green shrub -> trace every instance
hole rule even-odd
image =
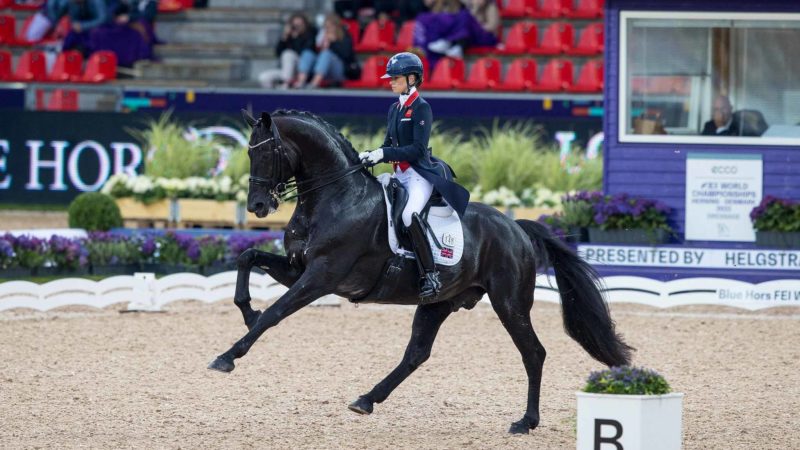
[[[621,366],[591,373],[583,390],[583,392],[609,394],[638,395],[662,395],[672,391],[664,377],[652,370],[627,366]]]
[[[145,174],[153,178],[185,178],[193,176],[206,177],[211,175],[216,166],[219,159],[216,140],[203,138],[191,141],[185,139],[183,126],[176,121],[171,120],[171,114],[168,112],[161,115],[158,120],[151,121],[148,128],[144,130],[130,130],[129,132],[137,138],[148,153],[150,158],[145,165]]]
[[[112,228],[122,226],[122,220],[120,211],[113,198],[106,194],[95,192],[87,192],[79,195],[73,200],[69,207],[68,213],[69,221],[69,226],[73,228],[82,228],[88,231],[106,231]]]

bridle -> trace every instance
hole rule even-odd
[[[272,136],[255,144],[249,145],[250,149],[254,150],[273,141],[274,145],[272,152],[272,180],[265,178],[251,175],[248,180],[252,184],[267,188],[270,195],[279,203],[298,198],[300,194],[299,190],[304,188],[304,193],[313,191],[331,184],[363,168],[370,167],[374,164],[363,162],[339,171],[319,177],[301,181],[291,180],[276,183],[272,189],[269,188],[273,180],[282,180],[284,174],[282,162],[284,158],[289,162],[293,174],[295,170],[284,146],[278,130],[273,120],[270,128]],[[259,118],[254,127],[262,123]],[[321,184],[308,188],[306,187],[321,182]]]

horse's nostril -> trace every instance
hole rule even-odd
[[[263,202],[257,202],[255,205],[255,210],[257,211],[263,209],[265,205]]]

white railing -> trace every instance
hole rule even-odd
[[[127,303],[127,309],[134,310],[157,311],[170,302],[184,300],[194,300],[209,303],[233,298],[237,272],[231,271],[207,277],[190,273],[173,274],[156,280],[153,274],[139,273],[132,276],[116,276],[97,281],[75,278],[56,280],[41,285],[25,281],[11,281],[0,284],[0,311],[15,308],[29,308],[43,311],[67,305],[81,305],[102,308],[115,303]],[[603,287],[609,302],[637,303],[662,308],[684,305],[722,305],[754,310],[778,306],[800,306],[800,279],[775,280],[754,284],[729,279],[711,278],[688,278],[664,282],[642,277],[616,276],[602,279]],[[271,301],[278,298],[288,290],[269,276],[252,273],[250,279],[250,293],[253,300]],[[560,302],[554,278],[539,274],[535,294],[537,301]],[[342,299],[335,296],[327,296],[314,303],[318,305],[338,305]]]

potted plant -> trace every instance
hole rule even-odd
[[[577,397],[577,450],[602,448],[602,443],[611,448],[662,450],[681,449],[682,440],[682,393],[672,393],[669,385],[663,376],[651,370],[626,366],[621,366],[591,373],[583,390],[576,393]]]
[[[84,242],[92,274],[97,275],[131,275],[140,269],[141,254],[138,240],[121,235],[104,232],[91,232]]]
[[[13,266],[23,269],[27,276],[37,276],[40,269],[44,266],[47,259],[47,254],[46,241],[42,239],[25,235],[20,236],[11,237],[15,259]]]
[[[562,210],[561,221],[569,241],[576,242],[589,242],[588,230],[594,223],[594,217],[595,215],[594,206],[603,200],[603,193],[596,191],[580,191],[578,192],[566,195],[562,199]]]
[[[39,268],[39,275],[84,275],[88,273],[88,262],[86,249],[82,244],[80,239],[74,239],[56,235],[52,235],[46,244],[47,252],[45,267]]]
[[[760,204],[751,211],[750,216],[753,226],[756,231],[756,244],[765,247],[788,248],[800,248],[800,202],[787,199],[783,199],[768,195],[763,198]]]
[[[593,205],[594,214],[593,223],[589,228],[589,241],[595,243],[652,244],[666,243],[673,232],[666,219],[671,209],[661,202],[652,200],[631,197],[624,193],[604,196]]]

